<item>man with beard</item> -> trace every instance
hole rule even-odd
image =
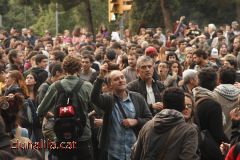
[[[131,91],[137,92],[143,95],[148,104],[151,111],[153,115],[154,115],[161,110],[162,110],[161,95],[162,91],[166,88],[165,87],[160,81],[156,80],[153,79],[154,65],[153,59],[148,56],[142,56],[138,58],[137,63],[137,72],[139,76],[140,77],[136,80],[128,84],[128,89]]]
[[[128,83],[133,81],[137,79],[136,63],[137,63],[138,56],[136,52],[134,51],[130,51],[128,54],[128,64],[130,65],[123,70],[122,71],[126,79],[127,84]]]
[[[193,60],[195,64],[194,68],[196,71],[200,71],[203,68],[208,67],[212,67],[217,68],[216,64],[215,64],[208,60],[208,56],[206,52],[203,50],[200,49],[196,50],[193,54]]]

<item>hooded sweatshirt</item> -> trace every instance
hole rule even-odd
[[[215,96],[217,101],[221,104],[221,107],[223,112],[223,116],[225,120],[223,123],[224,131],[228,138],[230,139],[231,135],[231,129],[232,123],[230,117],[230,111],[238,106],[239,102],[239,99],[240,89],[231,84],[222,84],[218,86],[217,86],[214,91],[214,96]]]
[[[133,152],[132,160],[157,160],[159,153],[166,149],[165,155],[163,159],[166,160],[195,160],[199,158],[196,153],[198,144],[198,137],[196,129],[190,125],[185,122],[183,114],[175,110],[165,109],[160,112],[156,114],[154,118],[148,122],[146,124],[142,129],[139,134],[138,139],[135,145],[135,149]],[[171,131],[175,127],[177,127],[174,133],[168,142],[166,142]]]

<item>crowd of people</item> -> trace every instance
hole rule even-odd
[[[21,31],[13,27],[9,32],[4,30],[0,30],[0,159],[15,159],[23,157],[30,159],[42,160],[46,157],[50,160],[70,159],[97,160],[131,160],[162,159],[173,160],[177,159],[188,160],[219,160],[223,159],[232,160],[240,157],[240,56],[240,26],[237,21],[216,27],[213,23],[201,29],[194,21],[184,24],[184,15],[175,23],[173,31],[160,28],[146,28],[142,27],[137,35],[133,35],[129,29],[125,29],[123,39],[120,38],[118,32],[110,32],[103,23],[95,37],[84,28],[76,27],[72,32],[65,30],[63,34],[53,36],[47,29],[42,36],[35,35],[32,29],[24,27]],[[64,89],[69,92],[74,91],[81,102],[82,110],[86,119],[83,132],[78,140],[76,151],[64,151],[56,152],[50,149],[46,150],[42,149],[12,149],[16,139],[23,139],[32,143],[47,140],[56,141],[55,116],[54,111],[59,94],[57,84],[61,84]],[[81,87],[75,92],[74,87],[81,81]],[[207,137],[208,141],[203,136]]]

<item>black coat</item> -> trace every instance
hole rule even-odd
[[[108,143],[109,133],[110,129],[109,128],[111,125],[111,119],[113,107],[115,106],[115,101],[113,95],[107,94],[101,94],[101,90],[102,84],[105,80],[97,78],[97,80],[95,81],[91,95],[91,100],[93,104],[100,108],[104,111],[103,123],[102,132],[100,140],[100,146],[101,150],[106,151],[108,147]],[[138,125],[132,128],[137,137],[137,135],[140,130],[145,123],[152,118],[152,116],[149,110],[146,102],[142,96],[138,93],[129,91],[129,94],[135,108],[136,114],[136,118],[138,121]],[[102,158],[106,155],[102,154]]]
[[[128,89],[128,90],[140,93],[145,99],[147,102],[147,96],[146,83],[140,78],[134,81],[129,83],[127,87]],[[161,102],[162,100],[162,93],[165,88],[165,87],[161,82],[157,80],[153,80],[152,86],[155,98],[156,103],[157,102]],[[157,112],[153,110],[152,105],[153,104],[149,104],[149,108],[152,114],[155,115]]]
[[[201,102],[196,106],[197,110],[196,109],[197,113],[200,127],[201,130],[208,130],[211,134],[213,138],[219,145],[223,142],[228,142],[228,140],[225,134],[224,133],[222,121],[222,112],[221,105],[217,102],[214,100],[210,99],[206,99]]]

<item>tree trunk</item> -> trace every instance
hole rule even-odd
[[[93,35],[95,41],[95,37],[93,23],[92,13],[90,0],[86,0],[84,1],[86,6],[87,20],[89,32],[90,31]]]
[[[160,0],[160,4],[163,16],[164,22],[166,29],[172,30],[170,29],[172,29],[172,25],[171,22],[169,9],[165,6],[165,0]]]
[[[239,22],[240,18],[240,1],[238,0],[236,0],[236,18]]]

